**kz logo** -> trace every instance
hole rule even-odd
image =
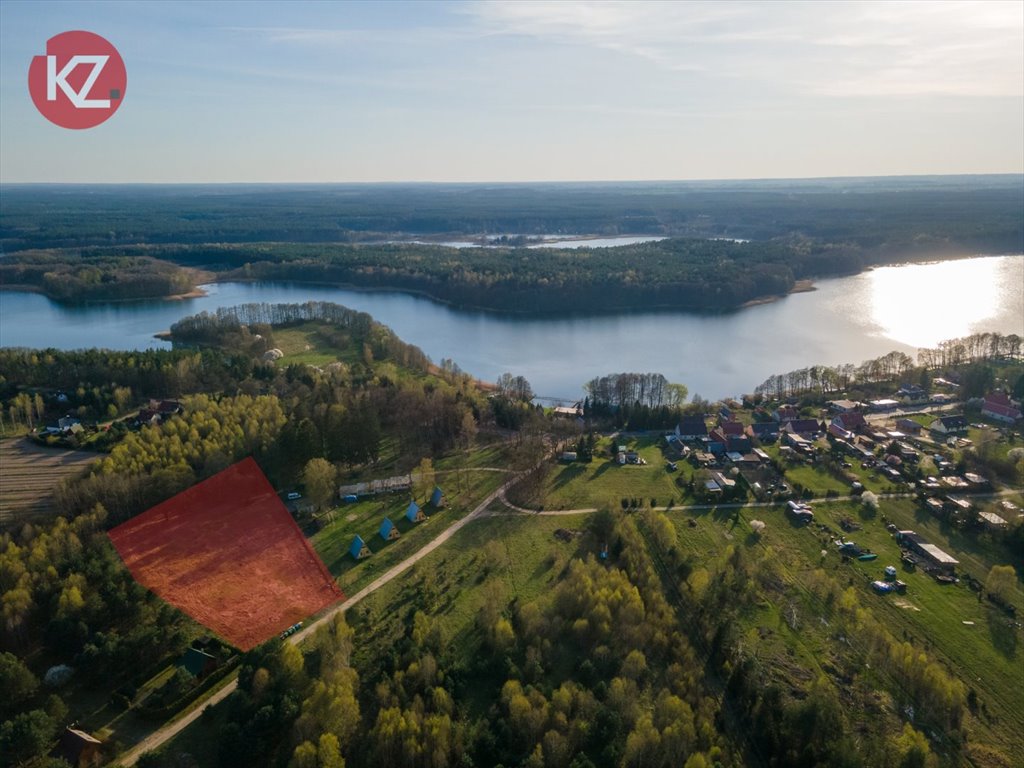
[[[42,115],[55,124],[70,129],[91,128],[104,122],[118,109],[124,97],[127,80],[125,65],[120,55],[113,45],[101,36],[85,31],[67,31],[47,40],[46,55],[33,57],[29,70],[28,83],[31,98]]]

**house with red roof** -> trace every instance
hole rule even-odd
[[[1012,424],[1022,417],[1020,404],[1013,401],[1004,392],[993,392],[986,396],[981,411],[982,415],[988,416],[996,420]]]
[[[855,432],[867,426],[867,422],[862,414],[853,412],[844,412],[834,416],[831,423],[848,432]]]

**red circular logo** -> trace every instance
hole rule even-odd
[[[46,54],[32,59],[28,75],[29,92],[35,105],[42,115],[55,124],[68,129],[86,129],[101,124],[117,111],[124,98],[127,81],[125,65],[119,53],[111,43],[99,35],[85,31],[69,31],[56,35],[47,41]]]

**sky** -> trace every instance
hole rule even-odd
[[[0,182],[231,182],[522,181],[727,179],[1024,172],[1024,2],[633,2],[173,2],[105,3],[4,0],[0,3]],[[50,124],[34,107],[27,89],[28,64],[55,34],[78,28],[100,34],[116,46],[125,62],[129,81],[120,110],[98,127],[76,132]]]

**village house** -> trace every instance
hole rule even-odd
[[[202,680],[219,666],[217,658],[209,653],[200,648],[189,647],[179,661],[179,665],[183,668],[198,680]]]
[[[104,760],[101,752],[102,742],[84,731],[68,727],[61,736],[58,745],[50,755],[61,758],[74,768],[89,768],[100,765]]]
[[[827,433],[834,438],[846,445],[846,441],[854,439],[854,433],[844,429],[840,426],[834,423],[830,423],[828,427]]]
[[[916,384],[903,384],[897,392],[896,396],[901,399],[911,402],[918,402],[926,398],[926,392],[922,387]]]
[[[782,431],[786,433],[799,435],[805,438],[812,438],[825,431],[820,423],[815,419],[796,419],[788,422],[782,427]]]
[[[946,415],[938,418],[931,422],[929,426],[929,431],[942,435],[953,435],[964,434],[967,429],[967,419],[962,415]]]
[[[779,423],[774,421],[756,422],[751,424],[746,427],[745,431],[748,436],[763,443],[773,443],[777,441],[779,434]]]
[[[848,413],[856,411],[861,408],[863,404],[859,402],[846,399],[836,400],[830,401],[826,404],[833,413]]]
[[[900,406],[900,402],[894,399],[888,398],[883,398],[870,401],[869,406],[872,411],[883,412],[893,410]]]
[[[583,409],[578,403],[573,406],[557,406],[552,409],[552,414],[556,417],[572,419],[583,418]]]
[[[1011,424],[1022,418],[1020,404],[1013,401],[1003,392],[993,392],[985,397],[981,411],[982,415],[987,416],[998,421]]]
[[[850,433],[855,433],[861,429],[866,428],[867,424],[863,414],[848,412],[838,414],[832,418],[831,423]]]
[[[684,441],[694,441],[699,440],[708,436],[708,432],[707,427],[702,417],[684,417],[677,426],[675,432],[678,439]]]
[[[780,405],[772,415],[775,420],[781,424],[800,418],[799,410],[794,405]]]

